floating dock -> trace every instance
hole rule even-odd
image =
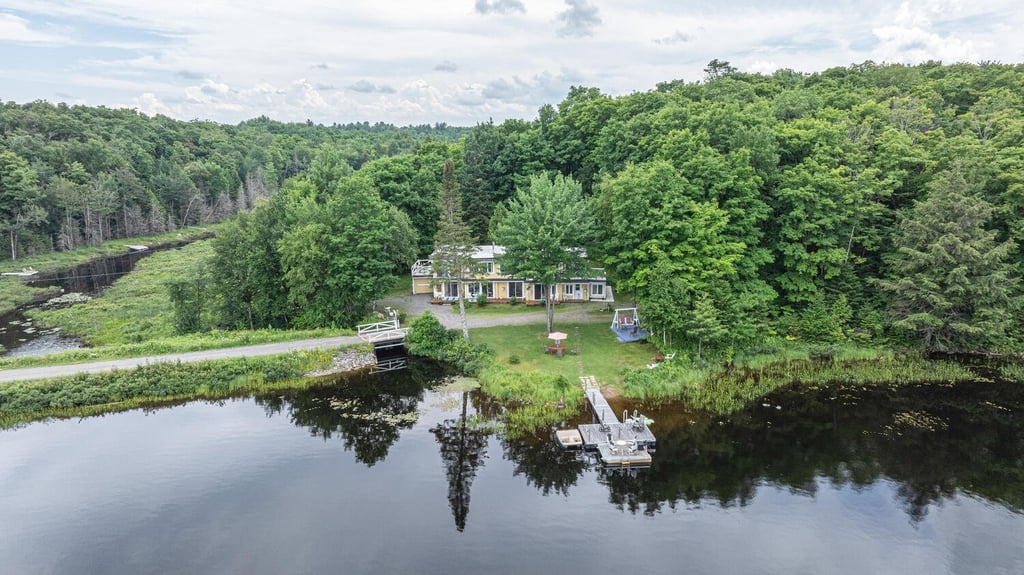
[[[656,438],[647,425],[647,420],[644,416],[634,413],[634,417],[624,417],[625,421],[619,421],[607,400],[600,391],[599,385],[593,376],[580,377],[587,398],[590,403],[596,423],[579,425],[578,430],[583,448],[592,451],[597,451],[603,463],[610,466],[645,466],[651,463],[650,451],[656,446]]]

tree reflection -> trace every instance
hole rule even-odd
[[[571,451],[560,448],[550,435],[507,438],[503,438],[504,457],[514,463],[514,475],[524,475],[528,484],[534,486],[545,496],[553,492],[560,495],[568,495],[570,487],[574,486],[587,467],[587,460],[581,457],[578,451]]]
[[[461,394],[461,410],[459,419],[447,419],[431,429],[440,447],[441,458],[445,465],[448,484],[448,498],[450,507],[453,514],[457,530],[461,532],[465,529],[470,503],[470,489],[478,468],[482,465],[485,458],[489,432],[471,426],[467,418],[470,392],[464,390]]]
[[[411,428],[415,423],[424,388],[444,374],[438,366],[417,361],[407,370],[372,375],[358,374],[343,374],[335,377],[330,385],[286,392],[278,395],[257,397],[256,402],[263,406],[268,415],[285,412],[296,426],[308,428],[312,435],[328,440],[337,435],[341,437],[345,450],[354,452],[356,460],[370,466],[385,459],[391,447],[399,438],[400,430]]]
[[[697,505],[712,500],[724,506],[749,504],[761,484],[786,487],[796,494],[813,497],[823,477],[834,486],[867,486],[884,478],[897,482],[896,494],[912,521],[924,519],[930,506],[965,490],[1019,511],[1024,510],[1024,419],[1019,415],[1024,409],[1024,389],[988,382],[972,384],[900,387],[842,386],[813,391],[790,389],[774,394],[762,403],[727,418],[703,418],[667,429],[657,429],[658,447],[651,470],[634,475],[604,474],[600,480],[608,486],[610,502],[628,512],[652,514],[666,506]],[[652,413],[656,421],[671,420],[672,412]]]

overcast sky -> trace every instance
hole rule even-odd
[[[283,121],[347,122],[384,121],[401,125],[440,122],[461,125],[512,117],[533,119],[540,104],[560,102],[572,85],[594,86],[613,96],[652,89],[659,81],[702,79],[702,68],[713,58],[727,60],[743,71],[769,73],[782,67],[808,72],[865,61],[915,63],[927,60],[1024,62],[1024,11],[1017,0],[780,0],[756,2],[743,0],[379,0],[0,0],[0,100],[23,102],[35,100],[131,108],[187,120],[197,118],[233,123],[262,114]]]

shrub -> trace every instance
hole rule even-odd
[[[508,359],[508,363],[512,365],[518,365],[521,361],[520,357],[515,354],[511,354]]]
[[[487,304],[487,295],[481,291],[476,297],[476,302],[477,306],[482,307]]]
[[[518,303],[518,299],[514,296],[513,296],[509,298],[509,304],[511,305],[515,305]]]

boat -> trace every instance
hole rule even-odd
[[[11,272],[0,272],[0,275],[6,276],[25,277],[29,277],[38,274],[38,271],[33,269],[31,267],[27,268],[23,268],[21,271]]]
[[[149,249],[148,246],[142,245],[127,245],[126,247],[132,252],[137,252],[146,251]]]
[[[558,444],[561,448],[568,449],[577,449],[583,447],[583,441],[581,433],[575,429],[568,430],[560,430],[556,431],[555,437]]]

